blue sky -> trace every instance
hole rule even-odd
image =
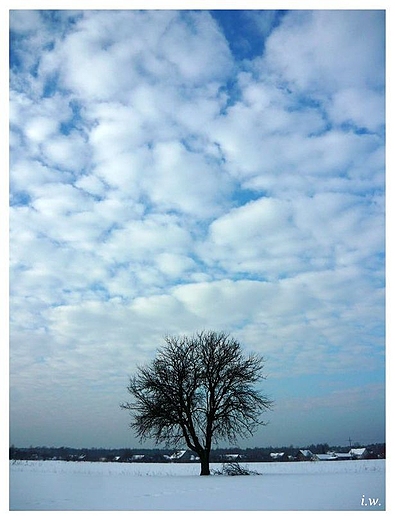
[[[10,442],[16,445],[136,447],[127,413],[118,407],[127,397],[128,376],[141,364],[151,360],[166,334],[189,334],[202,329],[226,330],[238,339],[246,350],[262,353],[267,360],[262,390],[275,401],[275,409],[266,417],[270,424],[240,446],[301,445],[322,442],[347,445],[349,436],[359,443],[383,442],[385,435],[385,225],[384,214],[385,178],[385,12],[377,10],[229,11],[92,11],[31,11],[10,11]]]

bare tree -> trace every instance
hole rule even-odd
[[[150,364],[138,368],[136,375],[132,376],[127,388],[134,400],[121,404],[122,408],[129,410],[132,417],[131,427],[141,440],[152,438],[158,443],[176,446],[183,442],[200,457],[201,475],[209,475],[210,452],[213,444],[221,439],[233,442],[238,436],[245,437],[253,434],[258,425],[264,424],[260,419],[262,412],[269,410],[273,402],[254,388],[254,384],[262,379],[263,357],[253,354],[244,356],[239,342],[224,332],[204,331],[191,336],[169,336],[165,338],[166,345],[159,349],[157,356]]]

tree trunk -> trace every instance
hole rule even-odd
[[[209,458],[209,452],[203,451],[205,452],[200,453],[201,472],[200,473],[201,476],[210,475]]]

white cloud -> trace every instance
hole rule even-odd
[[[48,137],[54,134],[58,129],[58,123],[51,118],[47,117],[38,117],[27,122],[25,129],[26,134],[29,139],[36,142],[41,142],[45,141]]]
[[[152,202],[158,205],[162,211],[174,209],[178,210],[185,214],[190,214],[200,217],[209,217],[218,212],[221,203],[225,202],[225,197],[230,191],[230,183],[226,173],[220,170],[216,164],[212,164],[201,154],[188,151],[177,141],[156,144],[153,151],[153,170],[143,180],[144,191],[148,194]]]
[[[125,106],[119,103],[99,103],[88,107],[87,116],[94,124],[89,133],[89,140],[94,152],[94,160],[99,162],[112,159],[120,154],[124,154],[134,148],[145,144],[147,136],[142,130],[141,126],[144,121],[137,110],[133,107]]]
[[[10,147],[11,151],[16,152],[11,154],[11,164],[14,165],[28,157],[32,160],[45,162],[47,158],[43,150],[45,147],[50,153],[55,144],[63,139],[58,135],[62,124],[69,121],[72,116],[72,112],[69,106],[69,101],[58,94],[53,96],[54,97],[36,100],[34,95],[29,96],[11,89],[10,94],[10,130],[11,138]],[[70,144],[63,143],[63,148],[68,147],[69,152],[75,153]],[[24,189],[29,190],[29,184],[27,184]],[[72,160],[69,156],[68,160],[69,164]],[[49,167],[53,164],[45,164]],[[53,154],[57,150],[53,150]]]
[[[85,191],[89,194],[95,197],[104,198],[107,192],[107,187],[105,183],[97,176],[92,174],[89,174],[79,177],[75,184],[76,187],[81,189]],[[117,205],[121,203],[116,198],[114,202]],[[110,199],[110,203],[112,202]]]
[[[53,139],[47,140],[43,146],[44,153],[46,162],[58,168],[79,172],[85,167],[88,162],[89,151],[87,149],[87,144],[83,138],[79,133],[72,133],[66,136],[58,136]]]
[[[246,187],[264,190],[277,194],[283,194],[284,190],[302,192],[324,189],[337,189],[352,190],[354,185],[347,185],[347,180],[338,175],[352,169],[359,170],[359,176],[353,178],[353,182],[366,181],[371,172],[369,165],[364,165],[376,148],[385,157],[378,138],[370,135],[358,135],[345,131],[334,129],[324,132],[324,115],[316,109],[291,112],[285,100],[275,108],[256,108],[254,104],[240,103],[231,108],[227,115],[215,120],[210,130],[210,135],[219,145],[225,157],[227,167],[233,175],[243,180]],[[370,182],[374,184],[374,177]],[[249,85],[246,89],[248,95]]]
[[[347,264],[356,265],[368,261],[370,257],[379,253],[384,248],[384,225],[381,217],[383,208],[378,200],[378,204],[366,203],[365,198],[350,195],[325,193],[317,195],[311,198],[302,197],[294,202],[295,211],[294,216],[295,223],[302,232],[311,237],[315,250],[309,254],[316,258],[320,257],[319,251],[331,256],[335,266]],[[349,261],[345,261],[348,255]]]
[[[86,209],[89,202],[92,203],[83,193],[69,184],[59,182],[45,185],[34,189],[35,200],[32,206],[43,215],[52,218],[80,211],[84,208]]]
[[[179,252],[183,252],[190,243],[190,234],[180,224],[175,217],[161,215],[156,215],[142,220],[133,220],[126,223],[117,229],[114,229],[99,247],[100,253],[103,257],[115,262],[126,262],[137,259],[143,262],[148,261],[160,252],[168,251]]]
[[[378,131],[383,126],[385,119],[384,95],[367,89],[345,89],[339,91],[334,95],[332,105],[329,105],[328,110],[331,118],[336,124],[349,123],[353,124],[358,127],[365,128],[371,131]]]
[[[217,28],[210,15],[206,13],[198,14],[189,12],[182,22],[175,25],[171,31],[167,31],[160,42],[164,47],[164,57],[176,66],[176,75],[192,84],[204,85],[208,81],[223,79],[224,75],[228,72],[231,66],[231,58],[228,45]]]
[[[34,189],[46,184],[58,183],[65,179],[66,176],[59,171],[49,167],[31,158],[26,157],[22,156],[17,158],[11,168],[12,174],[10,181],[12,189],[11,195],[15,195],[16,192],[24,192],[30,195],[34,192]]]
[[[207,263],[218,262],[224,269],[234,273],[254,273],[272,280],[306,271],[341,267],[346,265],[357,266],[362,262],[368,265],[384,247],[384,229],[381,215],[384,208],[378,199],[377,204],[367,203],[364,197],[335,193],[319,193],[312,197],[300,196],[287,200],[276,198],[262,198],[230,211],[220,217],[211,224],[207,241],[201,244],[198,250]]]
[[[52,57],[43,65],[43,71],[51,70],[53,66],[62,64],[62,80],[64,85],[84,97],[99,100],[112,98],[124,100],[128,98],[129,92],[144,80],[153,81],[163,80],[179,84],[203,85],[209,81],[218,81],[229,68],[231,62],[227,45],[208,14],[180,13],[173,11],[120,12],[113,11],[88,13],[78,25],[78,30],[68,36],[54,61]]]
[[[382,49],[384,44],[384,11],[316,10],[291,12],[284,20],[283,24],[269,38],[266,45],[266,57],[270,68],[298,89],[312,92],[319,96],[319,92],[330,93],[340,88],[367,87],[382,87],[384,82]]]
[[[183,275],[187,271],[191,271],[195,268],[195,264],[193,260],[189,257],[185,255],[175,254],[165,252],[158,255],[155,259],[158,266],[159,270],[169,277],[172,278],[178,278]]]
[[[233,210],[214,221],[210,227],[209,240],[202,247],[202,253],[208,261],[219,261],[224,268],[232,272],[254,273],[262,275],[271,279],[276,278],[282,273],[294,272],[301,268],[300,262],[297,257],[305,252],[306,246],[303,235],[299,232],[291,222],[292,208],[286,201],[270,198],[263,198]]]

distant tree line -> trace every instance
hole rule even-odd
[[[121,448],[117,449],[99,448],[41,447],[19,448],[12,445],[9,449],[9,460],[52,460],[75,461],[97,461],[120,462],[169,462],[173,461],[192,462],[196,459],[190,456],[179,459],[172,457],[175,450],[163,449],[139,449]],[[317,454],[322,454],[332,451],[347,453],[350,446],[331,446],[325,444],[313,444],[301,448],[292,446],[282,447],[249,448],[243,449],[235,447],[212,449],[211,462],[223,462],[227,460],[237,460],[247,462],[270,462],[274,460],[271,454],[276,453],[284,454],[281,460],[294,460],[301,449],[305,449]],[[385,443],[379,443],[364,446],[368,449],[371,458],[385,458],[386,454]]]

